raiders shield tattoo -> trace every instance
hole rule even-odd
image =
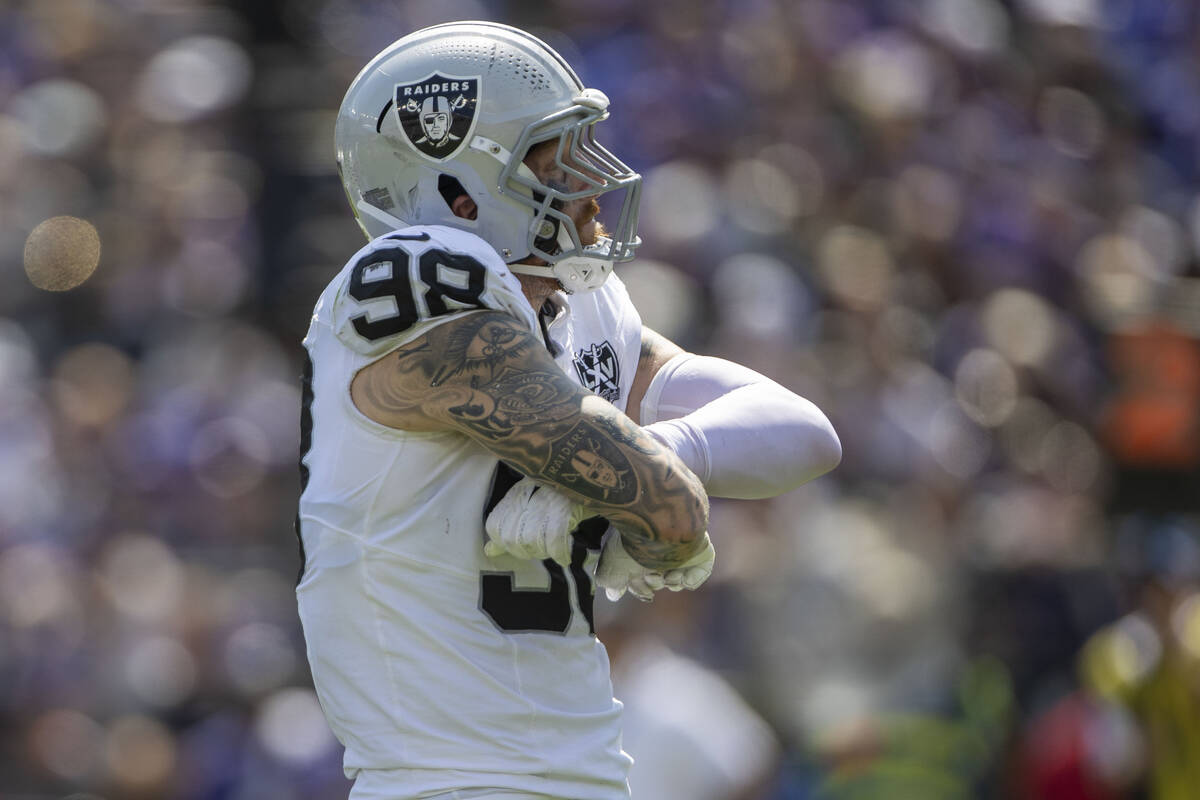
[[[582,494],[616,505],[626,505],[637,500],[637,482],[630,479],[632,468],[626,456],[597,429],[588,423],[581,421],[552,443],[550,457],[542,471],[547,477],[564,482]]]

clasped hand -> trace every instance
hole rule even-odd
[[[570,565],[573,532],[580,523],[594,514],[558,491],[538,484],[529,478],[523,478],[510,489],[486,518],[485,527],[488,539],[484,546],[485,556],[494,557],[506,553],[520,559],[551,559],[564,566]],[[610,600],[616,600],[627,591],[642,600],[651,600],[655,591],[665,588],[675,591],[698,588],[711,575],[715,554],[711,542],[690,560],[677,567],[665,570],[655,570],[642,566],[627,553],[617,532],[611,531],[605,541],[596,573],[596,583],[605,589]]]

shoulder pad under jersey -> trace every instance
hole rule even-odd
[[[516,278],[486,241],[470,233],[441,226],[413,226],[377,238],[354,255],[339,277],[341,283],[334,298],[331,323],[338,338],[354,351],[367,355],[383,355],[455,315],[484,308],[511,313],[536,331],[536,318]]]

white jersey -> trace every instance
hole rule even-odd
[[[541,324],[511,272],[484,241],[467,232],[423,225],[378,238],[359,251],[321,294],[304,342],[309,358],[302,419],[302,487],[299,520],[305,563],[296,594],[315,686],[333,731],[345,747],[345,770],[356,782],[352,797],[417,798],[476,786],[583,800],[626,799],[629,757],[620,750],[620,704],[613,697],[607,655],[591,628],[592,579],[599,542],[577,543],[569,570],[554,563],[485,557],[483,519],[499,461],[485,449],[457,432],[411,433],[378,425],[356,410],[348,390],[356,371],[448,319],[483,308],[509,312],[541,337]],[[597,292],[575,297],[557,296],[547,307],[552,353],[569,376],[624,410],[640,351],[641,321],[615,275]]]

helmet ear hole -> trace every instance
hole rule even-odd
[[[456,216],[463,216],[457,211],[465,205],[459,198],[469,201],[471,212],[467,218],[475,219],[477,215],[477,206],[467,192],[458,179],[451,175],[443,173],[438,176],[438,190],[447,205]]]

